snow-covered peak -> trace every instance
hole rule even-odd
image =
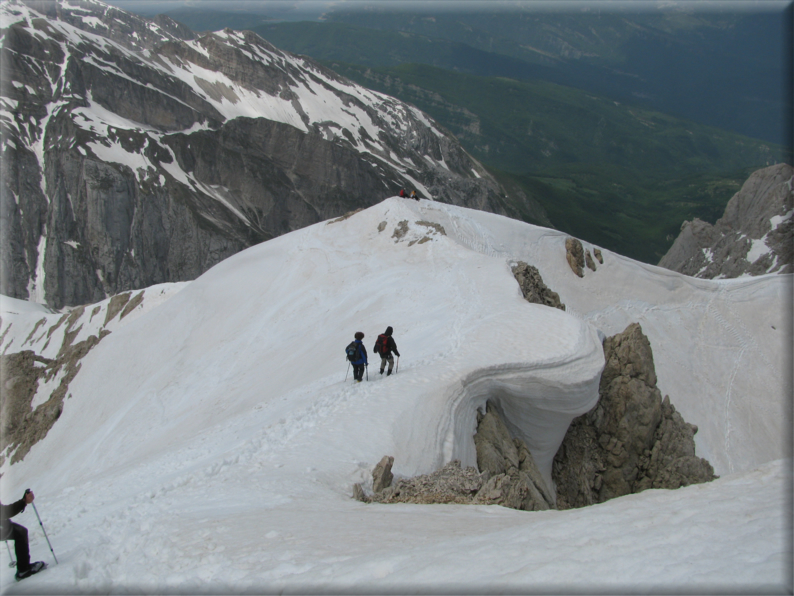
[[[416,189],[422,197],[499,212],[506,210],[497,182],[461,148],[460,144],[414,107],[355,85],[309,59],[281,51],[251,32],[219,31],[198,37],[166,18],[144,19],[98,2],[16,0],[2,4],[4,69],[0,98],[1,153],[8,169],[30,172],[25,181],[11,177],[9,195],[15,204],[12,247],[8,294],[60,307],[98,301],[109,295],[158,283],[192,279],[229,255],[268,238],[372,204],[403,189]]]
[[[328,140],[335,139],[394,167],[409,169],[418,167],[411,159],[399,158],[391,148],[394,142],[384,142],[383,132],[390,138],[409,135],[411,131],[427,130],[442,139],[445,135],[417,110],[397,100],[346,81],[307,58],[292,55],[277,49],[254,33],[223,30],[194,39],[194,34],[172,21],[146,19],[95,0],[61,0],[43,4],[30,0],[13,0],[1,8],[4,28],[15,25],[38,37],[49,37],[62,46],[64,65],[73,59],[84,60],[110,75],[128,79],[139,78],[141,64],[158,72],[160,81],[144,75],[140,83],[156,88],[165,95],[174,93],[168,89],[176,85],[182,87],[181,95],[190,94],[210,117],[220,116],[220,122],[240,117],[263,118],[289,124],[304,132],[319,130]],[[434,167],[447,167],[441,157]],[[194,130],[192,121],[184,130]]]
[[[24,21],[31,26],[35,19],[45,19],[52,25],[59,22],[86,33],[111,40],[125,47],[137,51],[156,47],[166,42],[193,38],[194,34],[187,28],[163,15],[153,19],[147,19],[97,0],[7,0],[0,8],[0,20],[4,29],[13,24]],[[43,27],[43,21],[39,21],[38,26]]]

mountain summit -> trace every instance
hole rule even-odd
[[[165,16],[149,21],[94,0],[13,0],[0,6],[2,25],[2,212],[0,286],[4,294],[57,307],[95,302],[115,293],[158,283],[193,279],[225,258],[263,240],[377,202],[403,188],[417,190],[422,197],[503,213],[500,186],[445,132],[414,107],[351,83],[307,58],[284,53],[253,33],[225,30],[198,36]]]

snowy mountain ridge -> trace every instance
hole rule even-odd
[[[394,195],[401,187],[417,189],[423,197],[504,213],[501,189],[484,168],[465,153],[456,140],[411,106],[353,84],[309,59],[282,52],[251,32],[218,31],[200,37],[164,16],[151,22],[94,0],[11,0],[1,5],[3,72],[0,118],[4,218],[1,285],[6,295],[59,307],[97,302],[119,292],[165,282],[191,280],[216,263],[250,245]]]
[[[738,280],[699,280],[603,251],[603,263],[578,278],[566,263],[565,235],[492,214],[429,201],[415,202],[394,197],[353,215],[315,224],[245,250],[170,293],[164,302],[118,323],[81,361],[59,419],[20,463],[1,465],[3,500],[32,485],[61,563],[20,587],[150,591],[321,590],[359,591],[508,588],[520,592],[536,587],[580,591],[607,588],[700,590],[786,586],[788,565],[784,500],[789,468],[786,362],[786,303],[791,277],[777,274]],[[371,482],[370,469],[385,453],[394,456],[397,477],[433,471],[454,457],[472,465],[476,411],[496,399],[542,469],[547,468],[571,419],[594,405],[603,361],[601,338],[622,331],[630,322],[640,322],[652,345],[659,387],[699,430],[695,438],[699,455],[708,458],[722,479],[673,491],[650,490],[585,509],[528,513],[487,506],[366,505],[350,498],[353,484]],[[353,384],[342,351],[356,330],[364,331],[368,350],[387,325],[392,325],[402,358],[396,375],[381,377],[372,353],[367,382]],[[34,342],[62,316],[20,311],[18,302],[3,302],[0,351],[7,356]],[[568,310],[526,303],[509,266],[519,260],[533,264]],[[85,333],[100,329],[88,306],[79,316]],[[38,538],[33,553],[44,552]]]

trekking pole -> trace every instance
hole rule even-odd
[[[345,382],[348,375],[350,366],[350,362],[348,360],[348,364],[345,377]]]
[[[45,529],[42,523],[35,504],[32,501],[31,504],[33,507],[43,532],[56,564],[58,564],[57,558],[53,550]],[[30,491],[30,489],[26,489],[25,495]]]
[[[365,364],[365,369],[367,382],[368,380],[368,364],[369,363]]]
[[[16,566],[16,562],[13,558],[13,555],[11,554],[10,547],[8,543],[8,541],[5,542],[7,547],[10,559],[9,567],[13,568],[14,567]]]
[[[397,361],[395,369],[395,374],[397,374],[399,367],[399,361],[400,357],[398,355],[397,360]]]

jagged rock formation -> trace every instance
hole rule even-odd
[[[473,467],[462,468],[459,460],[454,460],[436,472],[407,479],[400,479],[392,486],[391,468],[394,458],[386,455],[373,471],[373,495],[367,495],[360,484],[354,485],[353,497],[363,502],[431,504],[439,503],[480,504],[495,504],[516,509],[532,511],[555,508],[555,500],[552,493],[545,484],[530,452],[522,440],[511,438],[506,426],[492,405],[488,402],[485,414],[478,412],[478,428],[474,438],[476,448],[479,471]]]
[[[524,442],[517,438],[512,438],[504,422],[491,402],[487,402],[485,414],[478,412],[478,428],[474,438],[477,455],[477,463],[487,480],[475,498],[478,503],[493,504],[501,504],[508,507],[525,510],[544,510],[556,507],[553,493],[545,483],[531,453]]]
[[[547,287],[543,281],[541,276],[537,268],[521,261],[512,266],[512,271],[521,289],[523,295],[526,300],[531,303],[541,304],[560,309],[564,311],[566,306],[561,302],[558,294]]]
[[[554,461],[553,476],[559,509],[585,506],[651,488],[673,488],[709,481],[715,477],[711,464],[695,455],[694,435],[698,428],[686,422],[671,404],[668,395],[663,399],[656,385],[656,376],[650,344],[639,324],[633,323],[623,332],[604,341],[606,365],[601,377],[599,402],[593,410],[573,421]]]
[[[594,272],[598,269],[589,249],[585,249],[580,240],[569,236],[565,241],[566,259],[572,271],[579,277],[584,277],[586,267]],[[601,251],[597,248],[593,248],[593,254],[598,262],[603,264],[603,257]]]
[[[584,250],[580,241],[576,238],[568,237],[565,242],[566,254],[566,259],[573,272],[579,277],[583,277],[584,273],[583,269],[585,265],[584,256]]]
[[[111,295],[164,282],[190,280],[234,253],[266,239],[376,203],[403,188],[418,186],[423,197],[504,214],[503,190],[481,165],[469,157],[454,138],[413,107],[351,83],[309,59],[282,52],[254,34],[229,30],[198,36],[166,17],[146,20],[94,0],[10,0],[0,5],[2,82],[0,217],[0,293],[60,307],[98,302]]]
[[[377,493],[390,486],[393,479],[393,475],[391,471],[394,462],[394,458],[390,456],[384,456],[382,459],[373,471],[373,491]]]
[[[794,273],[794,193],[792,189],[794,178],[794,168],[786,164],[778,164],[754,172],[728,203],[723,216],[713,226],[698,219],[684,222],[679,235],[667,253],[659,262],[659,266],[699,278],[733,278],[743,275],[759,275],[767,273]]]

